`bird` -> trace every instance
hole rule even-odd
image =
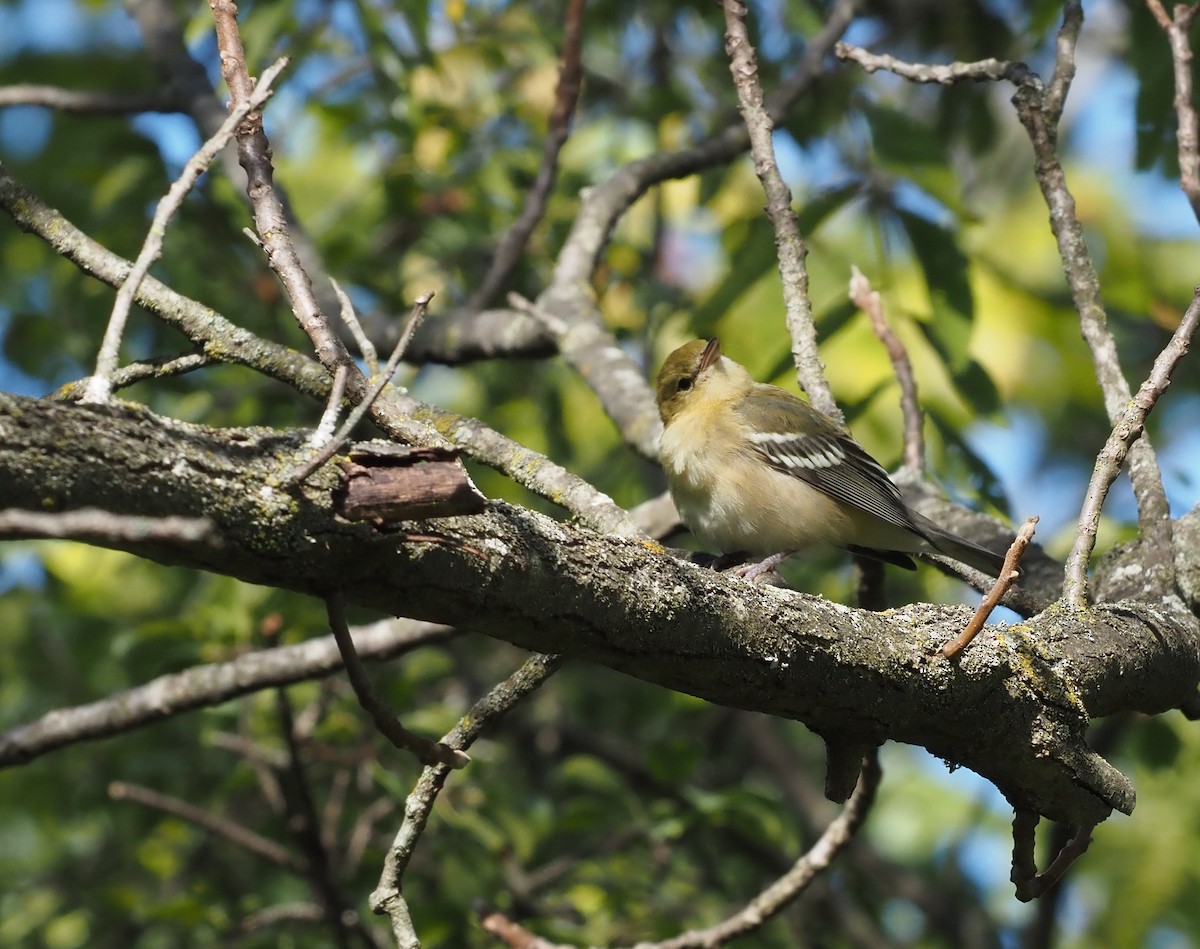
[[[656,378],[656,400],[663,426],[658,451],[670,492],[684,524],[700,542],[722,554],[765,558],[738,571],[751,581],[792,554],[822,543],[909,569],[916,569],[910,554],[941,554],[995,577],[1001,573],[1003,556],[948,531],[906,505],[884,468],[867,453],[844,427],[784,388],[757,382],[745,367],[721,353],[719,341],[715,338],[684,343],[666,358]]]

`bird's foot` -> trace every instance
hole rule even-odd
[[[772,570],[792,553],[792,551],[784,551],[773,555],[757,563],[745,564],[729,571],[734,575],[752,582],[764,574]]]

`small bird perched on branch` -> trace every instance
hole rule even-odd
[[[700,541],[725,554],[739,553],[768,558],[741,571],[749,580],[768,570],[791,554],[821,542],[910,569],[916,568],[908,553],[941,554],[997,577],[1004,557],[951,533],[907,506],[885,470],[841,426],[783,388],[756,382],[743,366],[720,354],[718,339],[689,341],[665,360],[657,378],[656,399],[664,426],[659,453],[670,491],[684,523]]]

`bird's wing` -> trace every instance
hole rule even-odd
[[[747,436],[754,449],[776,470],[801,479],[826,494],[903,529],[920,534],[908,514],[899,492],[884,469],[844,431],[822,415],[814,424],[811,414],[817,411],[784,390],[766,386],[774,392],[757,392],[755,398],[738,407],[746,423]],[[798,432],[815,427],[806,435]]]

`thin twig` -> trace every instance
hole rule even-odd
[[[533,184],[526,194],[521,214],[500,241],[488,271],[481,284],[465,305],[466,310],[482,310],[497,293],[518,261],[534,229],[543,216],[548,198],[557,176],[559,154],[569,135],[571,119],[576,108],[582,80],[582,42],[585,0],[568,0],[564,16],[564,43],[559,78],[540,165]]]
[[[157,205],[148,233],[132,269],[118,292],[98,356],[95,373],[87,382],[81,401],[91,403],[106,403],[112,392],[112,376],[119,362],[119,351],[127,318],[139,286],[151,266],[161,253],[167,226],[196,181],[234,134],[240,122],[253,110],[259,108],[271,94],[270,86],[287,64],[287,57],[282,57],[264,72],[262,79],[249,90],[245,100],[238,105],[214,135],[208,139],[189,160],[180,175]]]
[[[774,122],[764,105],[755,51],[750,42],[745,22],[747,7],[739,0],[722,0],[725,18],[725,47],[742,117],[747,129],[754,166],[767,198],[766,210],[774,230],[788,328],[792,342],[792,352],[801,385],[815,408],[840,422],[844,419],[825,378],[818,350],[805,262],[807,251],[792,205],[792,195],[778,168],[772,138]]]
[[[270,146],[264,131],[261,112],[251,109],[237,126],[238,160],[247,175],[246,191],[252,207],[256,232],[262,243],[268,264],[280,279],[297,322],[312,342],[317,359],[332,374],[341,363],[352,363],[351,357],[332,327],[315,296],[311,281],[290,239],[288,215],[274,185]],[[222,73],[231,95],[231,110],[238,109],[249,97],[252,84],[237,21],[237,7],[231,0],[210,0],[209,4],[215,23]],[[351,379],[351,394],[355,394],[363,380],[354,368]]]
[[[1023,902],[1028,902],[1041,896],[1058,882],[1073,862],[1085,853],[1091,842],[1092,825],[1082,826],[1059,852],[1044,873],[1037,873],[1035,857],[1035,833],[1039,818],[1035,813],[1017,809],[1013,822],[1013,846],[1011,880],[1015,887],[1017,898]]]
[[[95,508],[82,508],[71,511],[52,513],[13,509],[0,510],[0,539],[24,538],[70,539],[90,542],[119,543],[197,543],[212,539],[214,525],[209,519],[172,516],[159,518],[131,515],[121,515]]]
[[[325,909],[318,904],[293,902],[294,903],[278,904],[250,913],[241,920],[239,928],[242,933],[252,933],[264,928],[286,922],[303,922],[307,923],[318,922],[325,918]]]
[[[673,151],[659,152],[624,165],[603,182],[587,190],[557,258],[550,286],[536,300],[540,310],[555,314],[564,330],[554,338],[561,356],[590,387],[628,445],[649,459],[656,459],[661,423],[644,371],[608,329],[591,290],[597,268],[617,222],[630,206],[656,184],[729,162],[747,149],[750,141],[744,121],[734,121],[699,143]],[[853,21],[858,0],[836,0],[823,28],[811,38],[792,77],[773,91],[765,100],[769,116],[778,122],[828,69],[824,61],[831,47]]]
[[[451,769],[447,765],[439,764],[426,767],[406,802],[404,820],[388,851],[378,885],[368,899],[372,912],[390,917],[393,934],[402,949],[420,946],[401,889],[401,880],[427,823],[433,806]],[[487,729],[539,687],[562,666],[564,660],[559,656],[535,654],[507,679],[497,685],[468,712],[441,741],[450,747],[464,752]]]
[[[183,800],[137,785],[124,782],[114,782],[109,785],[109,796],[115,800],[129,800],[185,820],[229,841],[249,852],[279,866],[298,874],[305,873],[305,866],[283,846],[235,822],[215,815]]]
[[[953,62],[941,65],[904,62],[890,55],[872,53],[860,47],[839,41],[834,48],[834,55],[843,62],[855,62],[869,74],[881,70],[890,72],[912,82],[948,85],[964,81],[981,82],[1012,79],[1014,71],[1025,70],[1025,66],[1021,63],[997,60],[993,58],[971,62]]]
[[[424,403],[394,389],[378,402],[373,421],[392,438],[419,446],[458,445],[476,459],[567,510],[593,530],[618,536],[641,537],[642,533],[620,506],[579,476],[477,420]],[[323,402],[329,391],[330,373],[318,363],[288,347],[254,335],[230,322],[216,311],[173,291],[149,275],[142,283],[137,302],[166,324],[176,328],[219,361],[244,365]],[[87,275],[117,287],[130,268],[129,262],[98,244],[18,182],[0,160],[0,207],[24,230],[34,233]],[[366,392],[366,382],[356,370],[348,387],[352,397]],[[629,378],[645,389],[645,378],[635,365]]]
[[[1200,287],[1196,287],[1192,300],[1170,340],[1156,358],[1150,373],[1111,432],[1096,460],[1079,520],[1074,543],[1065,565],[1064,599],[1075,609],[1085,609],[1087,602],[1087,567],[1095,544],[1101,512],[1105,499],[1131,447],[1143,432],[1145,420],[1168,385],[1174,368],[1187,352],[1200,319]]]
[[[177,377],[211,365],[215,361],[206,353],[191,352],[172,356],[157,357],[127,364],[115,370],[111,378],[111,387],[114,392],[142,381]],[[87,384],[87,379],[80,381],[66,384],[54,393],[53,398],[70,398],[69,393]]]
[[[1169,16],[1159,0],[1146,0],[1147,7],[1166,34],[1170,46],[1174,75],[1174,106],[1177,123],[1177,152],[1180,169],[1180,185],[1188,199],[1195,217],[1200,221],[1200,134],[1193,98],[1192,50],[1190,44],[1190,32],[1197,13],[1197,6],[1178,3],[1173,7],[1173,17]]]
[[[184,103],[175,90],[143,93],[118,93],[83,91],[38,84],[15,84],[0,86],[0,107],[15,106],[40,106],[67,113],[90,115],[104,114],[171,113],[182,111]]]
[[[397,748],[410,752],[425,766],[440,764],[457,769],[465,767],[470,761],[469,756],[462,751],[420,736],[406,729],[377,693],[357,652],[345,616],[344,605],[339,595],[332,595],[325,600],[330,626],[341,653],[350,683],[362,708],[370,714],[377,729]]]
[[[335,881],[328,851],[324,844],[320,822],[294,721],[294,713],[286,689],[282,687],[276,690],[276,707],[279,718],[279,726],[288,755],[288,763],[282,784],[285,804],[285,824],[293,839],[304,855],[305,874],[312,891],[323,907],[324,915],[337,949],[349,949],[349,935],[345,913],[348,907]]]
[[[1074,306],[1079,315],[1082,334],[1089,348],[1110,424],[1117,425],[1125,412],[1132,393],[1122,368],[1115,339],[1108,327],[1097,274],[1057,150],[1058,136],[1057,122],[1064,104],[1045,91],[1037,75],[1029,73],[1014,78],[1017,87],[1012,101],[1029,138],[1034,154],[1034,174],[1049,212],[1050,221]],[[1167,550],[1171,542],[1170,508],[1155,454],[1148,439],[1139,439],[1129,457],[1130,478],[1137,503],[1139,528],[1146,543]],[[1075,0],[1067,5],[1056,42],[1055,80],[1060,82],[1060,95],[1066,95],[1066,77],[1072,73],[1081,12]],[[1161,577],[1162,588],[1169,589],[1170,577]]]
[[[315,448],[326,446],[333,438],[336,424],[340,413],[345,392],[347,378],[349,373],[349,365],[343,364],[337,367],[334,373],[329,396],[327,400],[326,407],[318,424],[308,439],[309,446]]]
[[[430,291],[418,296],[414,302],[405,328],[381,374],[376,378],[362,400],[351,412],[339,430],[322,448],[317,454],[290,473],[287,479],[290,483],[297,484],[302,482],[335,454],[349,438],[357,425],[371,408],[384,389],[390,384],[413,334],[423,318],[434,293]]]
[[[923,426],[924,416],[918,400],[915,376],[907,351],[887,318],[881,294],[873,289],[869,281],[856,266],[852,266],[852,274],[849,286],[849,299],[867,315],[875,334],[883,344],[891,362],[901,393],[900,403],[904,422],[904,457],[903,466],[910,477],[922,477],[925,471]]]
[[[96,702],[53,710],[35,720],[0,733],[0,768],[23,764],[50,752],[79,742],[96,740],[131,731],[196,709],[214,706],[267,688],[329,676],[342,668],[342,659],[334,637],[328,636],[297,644],[248,653],[229,661],[194,666],[181,672],[164,675],[130,689],[114,693]],[[354,629],[355,648],[362,658],[381,662],[423,645],[440,642],[458,634],[450,627],[404,620],[389,620]]]
[[[1090,349],[1110,422],[1116,424],[1130,398],[1130,389],[1121,370],[1117,351],[1100,297],[1099,279],[1089,256],[1086,242],[1057,152],[1057,126],[1075,70],[1075,51],[1083,16],[1079,0],[1068,0],[1056,39],[1055,69],[1048,91],[1038,76],[1021,63],[990,60],[937,66],[901,62],[889,56],[881,56],[841,43],[836,51],[839,58],[860,63],[866,70],[885,69],[916,82],[947,82],[962,79],[1007,79],[1018,87],[1012,100],[1032,145],[1035,158],[1035,175],[1050,213],[1051,224],[1075,307],[1080,316],[1082,331]],[[1145,540],[1164,547],[1170,543],[1169,507],[1157,462],[1147,439],[1136,443],[1130,462],[1130,474],[1138,506],[1139,523]]]
[[[1082,3],[1078,0],[1065,0],[1063,7],[1063,20],[1055,41],[1056,53],[1054,71],[1047,87],[1042,107],[1047,122],[1056,126],[1060,120],[1065,103],[1076,72],[1075,51],[1084,18]]]
[[[287,758],[284,753],[275,748],[265,746],[258,741],[244,735],[232,732],[217,731],[204,733],[203,740],[206,745],[238,755],[249,765],[277,771],[287,767]]]
[[[379,369],[377,352],[374,345],[366,334],[354,310],[353,303],[337,281],[330,277],[330,283],[340,305],[340,317],[354,338],[370,375],[376,375]]]
[[[343,877],[352,880],[356,874],[364,853],[373,838],[377,824],[392,813],[398,804],[389,796],[382,796],[359,812],[352,829],[347,838],[341,862]]]
[[[1032,540],[1039,518],[1036,514],[1026,519],[1006,553],[1003,565],[992,587],[984,597],[961,634],[941,647],[940,653],[944,658],[951,659],[964,649],[982,629],[988,618],[1020,574],[1018,568],[1021,559]]]
[[[281,779],[287,767],[287,754],[275,748],[268,748],[255,738],[250,736],[246,721],[245,706],[240,709],[239,720],[242,729],[242,733],[206,733],[204,739],[205,743],[238,755],[254,774],[261,795],[267,806],[274,815],[284,816],[287,806]]]
[[[211,365],[218,361],[205,352],[187,352],[175,355],[155,357],[127,364],[116,369],[110,378],[111,390],[114,392],[146,380],[171,378],[183,375]],[[64,401],[78,401],[90,380],[90,376],[63,384],[48,397]],[[139,290],[136,299],[144,299],[147,278],[143,278],[143,286]]]
[[[210,134],[221,124],[227,112],[227,100],[219,98],[208,70],[208,62],[202,63],[190,52],[191,43],[185,35],[187,28],[179,15],[184,9],[170,0],[128,0],[124,5],[125,12],[136,23],[143,40],[142,51],[147,61],[156,71],[163,86],[177,91],[185,105],[185,110],[204,137]],[[337,308],[336,297],[327,285],[327,270],[313,242],[290,207],[285,187],[278,181],[273,186],[282,203],[288,226],[288,234],[305,269],[315,282],[317,296],[326,313],[334,313]],[[219,159],[228,179],[237,188],[245,190],[246,177],[236,149],[224,149]],[[317,93],[310,89],[310,96],[317,97]]]
[[[853,793],[839,814],[809,850],[782,876],[761,892],[739,911],[716,925],[699,930],[693,930],[659,942],[638,942],[636,949],[713,949],[757,930],[791,903],[844,849],[854,837],[870,811],[881,777],[877,756],[874,751],[863,759],[859,780]],[[502,939],[513,949],[568,949],[536,936],[498,911],[490,911],[480,921],[482,927]]]

